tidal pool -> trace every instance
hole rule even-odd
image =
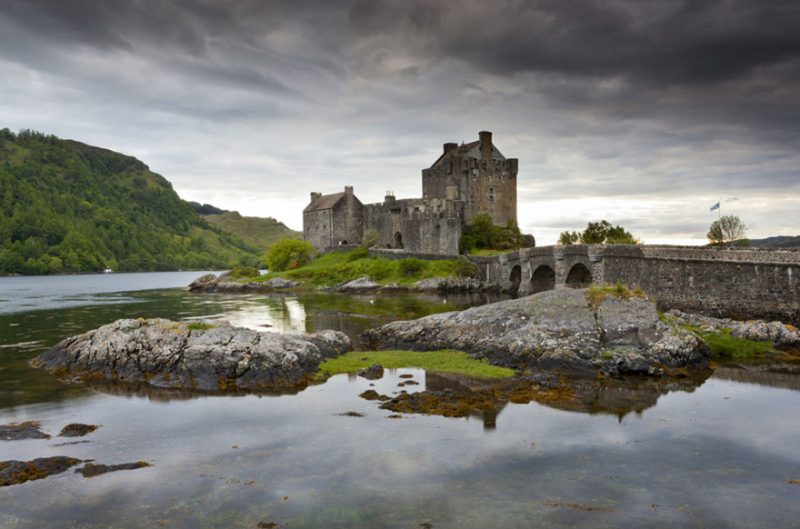
[[[335,328],[356,336],[365,328],[398,317],[413,317],[490,301],[485,298],[444,298],[437,296],[340,296],[324,294],[277,296],[196,295],[178,289],[114,294],[121,302],[9,312],[0,315],[0,423],[38,419],[53,439],[0,442],[0,461],[63,455],[110,465],[145,460],[154,466],[86,478],[72,471],[0,489],[0,528],[136,528],[143,527],[218,528],[287,527],[291,528],[680,527],[793,527],[800,521],[800,391],[800,376],[790,368],[778,373],[727,366],[708,378],[661,382],[638,378],[624,383],[594,380],[572,381],[570,399],[501,405],[495,413],[458,418],[408,414],[398,417],[358,395],[369,388],[387,395],[446,387],[453,380],[416,369],[396,369],[375,382],[342,374],[292,395],[209,396],[116,385],[88,386],[68,384],[27,366],[27,360],[64,337],[122,317],[217,318],[263,330],[298,331]],[[54,437],[64,425],[74,422],[101,425],[97,431],[78,439]],[[410,373],[420,386],[397,387]]]

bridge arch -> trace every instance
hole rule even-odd
[[[556,278],[555,270],[551,267],[543,264],[537,267],[531,275],[530,286],[530,293],[533,294],[547,290],[551,290],[555,288]]]
[[[569,288],[585,288],[591,285],[592,281],[592,275],[590,270],[582,263],[577,263],[570,269],[565,282],[565,286]]]
[[[521,284],[522,274],[521,265],[514,265],[511,270],[509,277],[509,293],[515,296],[518,292]]]

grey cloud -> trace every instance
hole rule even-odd
[[[550,200],[678,200],[699,195],[800,196],[800,3],[779,1],[711,0],[458,1],[192,0],[7,0],[0,5],[0,127],[32,127],[133,153],[174,182],[178,191],[206,201],[231,200],[217,205],[235,210],[237,189],[226,188],[258,180],[263,208],[247,205],[251,214],[275,214],[296,228],[309,188],[324,191],[353,183],[364,201],[378,200],[388,187],[406,196],[419,195],[419,170],[433,161],[444,141],[472,141],[480,129],[494,130],[497,143],[507,155],[520,158],[520,203],[531,211]],[[637,223],[652,231],[676,218],[672,232],[695,231],[708,220],[679,209],[654,209],[652,227],[642,218]],[[785,228],[786,222],[764,215],[756,221],[764,230]],[[577,212],[568,216],[581,227],[587,221]],[[558,221],[535,223],[560,229]]]

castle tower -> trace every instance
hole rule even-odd
[[[488,213],[496,225],[504,225],[509,222],[517,223],[517,199],[516,180],[518,168],[518,160],[514,158],[508,159],[493,145],[491,131],[480,131],[478,140],[466,144],[444,143],[442,154],[431,167],[422,171],[423,187],[423,197],[453,200],[463,202],[463,220],[468,224],[477,214]]]

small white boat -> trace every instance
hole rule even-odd
[[[103,272],[106,273],[111,273],[114,271],[110,268],[105,268]]]

